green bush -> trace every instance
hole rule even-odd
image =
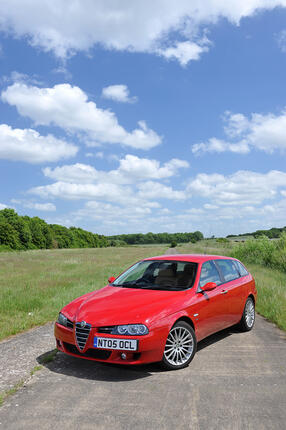
[[[262,236],[256,239],[252,239],[238,245],[232,250],[232,256],[248,263],[252,263],[270,267],[274,269],[282,270],[286,272],[286,234],[284,231],[279,240],[269,240],[266,236]]]

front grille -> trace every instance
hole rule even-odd
[[[71,320],[67,319],[67,327],[71,329],[73,329],[74,324],[73,323]]]
[[[98,333],[103,333],[112,334],[112,332],[114,328],[114,326],[106,326],[104,327],[100,327],[97,329]]]
[[[70,344],[65,342],[63,342],[66,351],[76,355],[80,357],[85,357],[106,360],[110,357],[111,353],[111,351],[102,350],[98,349],[89,349],[84,353],[79,352],[75,345]]]
[[[91,325],[90,324],[86,324],[85,327],[81,327],[81,323],[77,322],[79,323],[76,323],[75,333],[76,335],[76,341],[78,346],[81,351],[85,348],[86,343],[91,329]]]

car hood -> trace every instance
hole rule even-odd
[[[153,318],[159,319],[180,309],[182,304],[188,291],[173,291],[138,289],[107,286],[100,290],[90,293],[75,300],[63,308],[63,311],[67,317],[74,321],[85,321],[93,326],[105,326],[132,323],[148,323],[152,322]]]

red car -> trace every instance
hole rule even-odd
[[[251,331],[255,320],[255,305],[257,294],[254,278],[239,261],[228,257],[205,255],[166,255],[145,259],[136,263],[116,278],[109,278],[109,284],[102,289],[84,295],[76,299],[62,309],[55,325],[55,335],[58,349],[70,355],[92,360],[123,364],[140,364],[160,361],[168,369],[179,369],[188,365],[194,357],[198,341],[227,327],[238,324],[243,331]]]

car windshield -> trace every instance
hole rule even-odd
[[[148,260],[146,261],[141,261],[132,266],[115,280],[112,285],[118,287],[131,288],[146,289],[177,290],[184,290],[192,287],[195,279],[197,268],[197,264],[192,262],[182,261],[158,260]]]

